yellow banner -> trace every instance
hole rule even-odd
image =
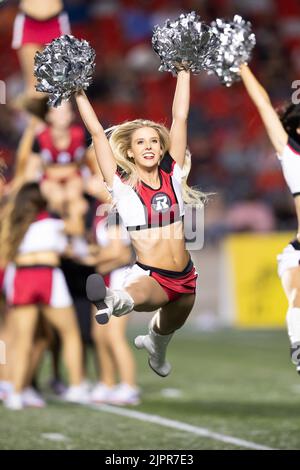
[[[285,326],[285,318],[288,305],[286,297],[281,286],[281,283],[277,273],[277,255],[281,253],[284,247],[294,238],[295,234],[285,232],[283,233],[253,234],[243,234],[231,235],[225,242],[225,249],[226,257],[229,261],[230,276],[233,286],[235,313],[234,318],[234,325],[238,327],[281,327]]]

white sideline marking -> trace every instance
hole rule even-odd
[[[182,397],[183,394],[181,390],[174,388],[165,388],[160,391],[162,392],[160,392],[163,397],[172,398],[177,398]]]
[[[154,415],[136,411],[109,405],[86,405],[90,408],[136,419],[142,421],[152,423],[171,428],[180,430],[198,435],[204,437],[246,448],[258,450],[275,450],[275,449],[252,442],[222,434],[213,432],[208,429],[191,425],[180,421],[164,418],[158,415]]]
[[[42,437],[49,440],[54,441],[60,442],[65,441],[69,441],[69,438],[63,435],[64,434],[54,433],[42,433],[41,436]]]

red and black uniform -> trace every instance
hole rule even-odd
[[[81,126],[73,125],[70,129],[70,142],[67,148],[61,150],[55,147],[51,134],[51,129],[48,127],[39,134],[37,136],[34,141],[32,150],[40,155],[45,166],[56,165],[61,165],[61,166],[75,163],[79,168],[83,163],[86,151],[90,143],[90,137]],[[78,167],[77,172],[78,176],[82,176]],[[68,180],[64,178],[59,181],[64,183]],[[48,179],[44,174],[43,179]]]
[[[182,214],[180,209],[179,200],[181,201],[181,196],[175,191],[172,178],[172,167],[169,157],[165,157],[159,168],[159,174],[160,184],[159,188],[154,189],[144,182],[140,182],[135,190],[140,202],[143,206],[145,218],[145,224],[136,226],[127,226],[128,230],[140,230],[168,225],[182,219]],[[117,173],[123,181],[123,173],[122,171],[118,166]]]
[[[79,165],[83,162],[84,155],[88,146],[88,138],[83,127],[74,124],[70,129],[70,142],[67,148],[61,150],[56,148],[53,142],[51,134],[51,129],[48,127],[37,136],[33,145],[33,152],[39,153],[45,165],[59,164],[60,165],[75,163]]]
[[[167,151],[159,166],[159,172],[160,184],[159,188],[154,189],[142,181],[135,189],[126,184],[126,174],[119,167],[114,178],[112,191],[118,211],[124,224],[130,232],[141,230],[151,229],[172,224],[178,221],[183,221],[184,211],[184,207],[181,182],[182,183],[183,171]],[[190,260],[184,270],[180,272],[170,271],[142,264],[138,262],[130,269],[126,280],[130,281],[142,275],[148,275],[154,278],[166,292],[170,301],[177,300],[181,294],[195,294],[197,274],[194,266],[191,260]]]

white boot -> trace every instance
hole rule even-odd
[[[130,385],[126,383],[120,383],[114,387],[109,398],[109,403],[115,405],[121,406],[128,405],[138,405],[140,402],[140,392],[138,387]]]
[[[6,408],[13,410],[21,410],[25,407],[24,406],[21,393],[19,393],[11,392],[4,401],[3,403]]]
[[[84,404],[88,403],[90,398],[90,394],[86,383],[82,382],[81,384],[75,385],[70,385],[65,392],[62,397],[65,401],[72,403],[77,403]]]
[[[88,277],[86,288],[88,299],[96,306],[98,310],[95,316],[98,323],[102,324],[106,324],[112,314],[118,317],[126,314],[132,311],[134,307],[134,302],[131,296],[124,290],[106,288],[104,281],[101,275],[97,274],[93,274]]]
[[[22,399],[24,406],[29,407],[38,408],[42,408],[46,406],[45,400],[43,398],[40,393],[39,393],[32,387],[29,387],[25,388],[22,394]]]
[[[106,295],[104,301],[114,316],[118,317],[129,313],[133,310],[134,306],[134,302],[132,298],[128,292],[124,290],[106,288]]]
[[[291,344],[290,352],[291,354],[291,359],[292,363],[296,365],[296,369],[299,375],[300,373],[300,343],[299,342]]]
[[[148,363],[152,370],[162,377],[165,377],[169,375],[171,371],[171,365],[166,359],[166,350],[169,343],[174,333],[166,335],[161,335],[157,333],[153,330],[153,326],[155,323],[156,314],[152,319],[149,325],[149,331],[148,335],[142,336],[137,336],[134,341],[135,345],[138,349],[145,349],[148,351],[149,355]]]
[[[6,381],[0,381],[0,401],[6,400],[5,399],[13,390],[13,386],[10,382]]]
[[[293,364],[295,364],[298,374],[300,374],[300,308],[296,307],[292,307],[294,308],[289,308],[287,314],[286,319],[289,337],[291,345],[290,351]]]
[[[94,387],[90,395],[90,399],[92,403],[109,403],[109,398],[114,388],[113,386],[108,386],[102,382],[98,382]]]

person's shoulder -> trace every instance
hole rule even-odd
[[[174,176],[174,178],[180,182],[181,182],[183,175],[183,171],[182,169],[176,161],[171,155],[168,151],[167,151],[161,161],[159,167],[162,171],[170,175],[170,176]]]
[[[165,172],[167,173],[171,173],[176,163],[168,151],[164,154],[164,155],[160,163],[159,168]]]

